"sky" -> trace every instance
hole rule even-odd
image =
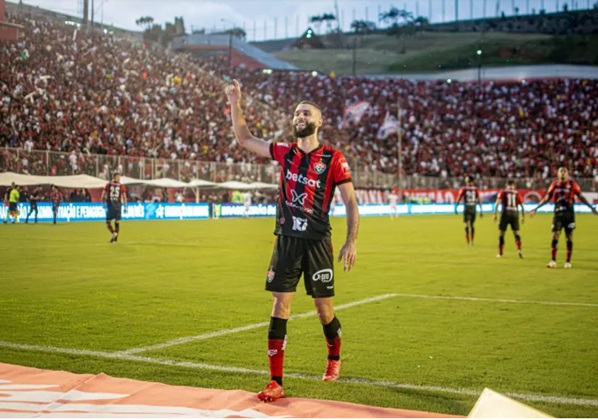
[[[307,29],[309,17],[326,13],[338,14],[342,28],[348,31],[353,20],[369,20],[381,25],[378,21],[379,12],[388,11],[392,6],[407,10],[418,16],[424,16],[432,22],[451,21],[455,19],[457,6],[459,19],[465,19],[496,16],[501,10],[507,15],[514,15],[516,7],[521,15],[544,8],[547,12],[562,10],[564,4],[568,4],[569,10],[584,9],[592,6],[597,0],[195,0],[89,0],[94,2],[95,15],[94,20],[129,30],[141,30],[134,22],[141,16],[152,16],[155,23],[173,22],[175,17],[183,16],[187,33],[197,29],[205,28],[208,32],[226,29],[237,26],[245,29],[248,41],[257,41],[298,36]],[[23,0],[23,3],[82,17],[83,0]]]

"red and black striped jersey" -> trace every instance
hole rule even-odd
[[[479,189],[471,184],[466,186],[462,187],[459,191],[457,198],[457,203],[463,198],[465,206],[475,206],[478,200],[479,195]]]
[[[555,212],[561,212],[571,210],[573,210],[573,204],[575,201],[575,196],[581,195],[581,190],[579,186],[575,181],[569,180],[563,182],[555,179],[551,184],[548,189],[546,194],[549,198],[554,200],[555,206]]]
[[[280,177],[279,197],[277,205],[277,217],[275,234],[317,240],[326,239],[331,236],[331,228],[329,220],[330,205],[336,186],[348,182],[352,182],[350,168],[344,156],[339,150],[323,144],[309,153],[305,153],[298,148],[297,143],[271,143],[270,148],[270,153],[273,159],[280,163],[281,168]]]
[[[520,194],[517,189],[506,188],[506,189],[499,191],[497,198],[502,204],[502,212],[505,213],[514,215],[518,215],[518,205],[522,205],[523,202]]]
[[[120,205],[123,197],[126,191],[125,186],[119,182],[112,181],[106,185],[104,189],[106,197],[107,202],[114,205]]]

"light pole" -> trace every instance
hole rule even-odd
[[[232,24],[231,29],[229,29],[229,35],[228,56],[229,67],[231,67],[232,69],[233,63],[232,55],[233,51],[233,32],[234,28],[239,26],[235,23],[236,22],[224,18],[220,18],[222,22],[227,22],[231,24]]]
[[[353,41],[352,61],[352,75],[355,76],[356,76],[356,59],[357,39],[357,35],[355,35]]]
[[[482,59],[482,54],[483,52],[479,47],[477,51],[476,51],[478,59],[477,61],[478,67],[478,88],[481,89],[481,79]]]

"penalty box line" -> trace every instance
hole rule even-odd
[[[269,371],[263,370],[180,361],[132,355],[115,352],[106,352],[22,344],[0,341],[0,347],[31,351],[37,351],[82,356],[89,356],[114,360],[156,364],[158,365],[196,369],[209,370],[218,372],[269,376]],[[480,397],[482,390],[466,389],[392,382],[388,381],[379,381],[360,378],[339,378],[337,382],[348,384],[356,384],[387,388],[401,389],[419,392],[429,392]],[[507,396],[521,400],[557,404],[598,407],[598,400],[594,399],[518,393],[504,392]],[[317,376],[298,373],[285,373],[285,377],[290,377],[308,380],[321,381],[321,376]]]
[[[142,353],[149,351],[156,350],[197,341],[205,340],[260,328],[269,326],[269,322],[260,322],[236,328],[217,331],[200,335],[183,337],[165,342],[152,345],[124,350],[118,353],[128,355]],[[341,310],[357,306],[383,300],[397,296],[396,294],[385,294],[336,306],[334,310]],[[289,320],[312,317],[317,315],[316,310],[311,311],[291,316]]]

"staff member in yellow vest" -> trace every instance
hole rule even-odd
[[[12,223],[18,223],[18,218],[19,214],[18,209],[18,205],[20,194],[18,188],[14,182],[11,185],[11,189],[8,194],[9,208],[5,216],[4,223],[7,224],[9,215],[14,218],[13,219]]]

